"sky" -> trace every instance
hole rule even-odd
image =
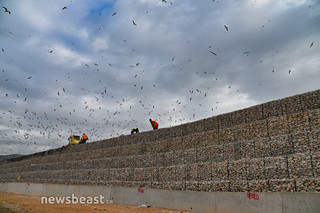
[[[320,1],[312,0],[135,0],[0,0],[0,155],[15,154],[29,154],[67,145],[69,135],[87,133],[90,142],[131,134],[132,127],[138,127],[140,132],[151,131],[150,118],[159,122],[159,128],[174,126],[238,110],[270,101],[290,96],[320,89]]]

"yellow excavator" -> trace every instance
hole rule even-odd
[[[78,144],[80,144],[81,140],[82,141],[80,136],[76,135],[72,135],[68,138],[69,144],[69,145]]]

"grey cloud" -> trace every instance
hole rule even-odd
[[[130,133],[131,127],[136,126],[144,132],[152,129],[147,119],[152,118],[159,120],[161,127],[167,127],[204,118],[291,95],[317,89],[320,77],[318,72],[319,38],[318,18],[320,5],[318,1],[300,2],[302,1],[262,1],[175,1],[166,4],[159,1],[101,1],[88,2],[84,1],[70,2],[61,1],[43,2],[25,1],[3,2],[12,12],[11,16],[0,12],[0,35],[4,52],[0,51],[1,68],[5,72],[0,71],[1,126],[0,133],[2,137],[1,143],[6,147],[1,154],[21,153],[25,154],[66,145],[69,134],[86,132],[92,141]],[[132,25],[132,20],[136,22],[137,26]],[[69,8],[62,11],[64,5]]]

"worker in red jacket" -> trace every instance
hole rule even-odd
[[[155,121],[151,119],[149,119],[150,122],[153,128],[153,130],[159,129],[158,128],[159,124]]]

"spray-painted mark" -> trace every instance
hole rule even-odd
[[[144,190],[142,188],[138,188],[138,192],[140,193],[144,193]]]
[[[254,193],[249,193],[251,192],[247,193],[247,197],[250,199],[259,200],[259,195]]]

